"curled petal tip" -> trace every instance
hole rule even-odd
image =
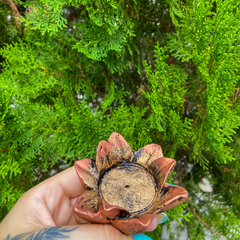
[[[139,164],[146,167],[147,166],[151,164],[154,161],[159,158],[163,157],[163,154],[161,146],[156,144],[151,144],[147,145],[135,152],[135,163]]]
[[[153,214],[151,214],[143,215],[137,218],[131,218],[127,220],[118,220],[114,222],[111,224],[122,232],[126,234],[139,234],[144,232],[149,226],[156,215],[155,213]]]
[[[114,206],[109,204],[102,198],[100,198],[100,204],[99,209],[100,213],[102,210],[102,214],[106,216],[107,219],[116,219],[120,218],[121,219],[127,218],[131,215],[130,214],[127,210],[123,208],[118,206]]]
[[[162,157],[163,158],[159,158],[154,161],[149,165],[148,169],[154,177],[156,181],[158,190],[159,193],[161,191],[166,181],[176,164],[176,161],[173,159]]]
[[[75,168],[78,176],[85,189],[90,188],[96,191],[97,191],[98,187],[97,184],[98,186],[97,180],[98,182],[98,173],[95,164],[95,160],[93,159],[84,159],[75,162]]]
[[[104,223],[109,223],[109,219],[108,221],[105,216],[101,214],[98,210],[99,197],[97,192],[91,191],[86,191],[85,193],[80,196],[79,196],[74,205],[74,211],[78,217],[83,219],[91,223],[101,223],[106,224]]]
[[[120,153],[123,160],[127,162],[132,162],[134,157],[132,148],[130,146],[127,141],[123,138],[123,136],[118,133],[114,132],[115,133],[112,133],[108,140],[109,143]]]
[[[163,212],[169,210],[178,205],[188,198],[188,193],[186,189],[182,187],[177,186],[173,186],[169,184],[166,183],[161,193],[161,195],[159,201],[159,205],[161,206],[158,210],[157,212]]]
[[[99,174],[102,175],[103,173],[114,165],[120,164],[122,160],[121,155],[111,144],[105,141],[100,141],[98,146],[96,160],[96,166]]]

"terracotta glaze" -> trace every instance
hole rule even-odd
[[[75,167],[79,178],[85,189],[85,191],[77,200],[74,206],[74,210],[77,216],[91,223],[111,224],[125,234],[138,234],[144,232],[150,224],[154,217],[176,206],[185,200],[188,196],[188,192],[184,188],[167,184],[166,181],[176,164],[176,160],[164,157],[160,146],[156,144],[150,144],[136,151],[134,151],[122,136],[117,133],[112,133],[108,141],[100,141],[98,146],[96,159],[86,159],[80,160],[75,163]]]

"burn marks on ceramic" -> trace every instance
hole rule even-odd
[[[80,180],[86,191],[77,200],[74,206],[75,213],[80,217],[92,223],[109,223],[124,233],[129,234],[136,234],[144,231],[149,225],[157,213],[166,211],[176,206],[186,199],[188,195],[187,191],[183,188],[169,185],[166,181],[170,174],[176,163],[174,159],[163,157],[162,148],[156,144],[150,144],[142,148],[137,151],[133,151],[131,147],[121,135],[113,132],[108,141],[100,141],[98,146],[96,160],[92,159],[86,159],[75,162],[76,170]]]

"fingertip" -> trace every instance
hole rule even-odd
[[[155,230],[155,229],[157,226],[157,217],[155,216],[151,223],[146,230],[146,231],[150,232],[154,230]]]
[[[94,240],[98,239],[111,240],[132,240],[133,238],[133,236],[124,234],[114,227],[109,224],[79,224],[81,225],[77,225],[77,229],[69,235],[71,238],[72,239],[81,239]]]
[[[61,186],[64,191],[64,192],[69,199],[73,198],[78,196],[84,192],[84,188],[80,181],[78,177],[74,166],[70,167],[48,179],[43,182],[50,183],[53,188],[57,184]]]

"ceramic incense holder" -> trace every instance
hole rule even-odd
[[[156,144],[150,144],[142,148],[137,151],[133,151],[131,147],[121,135],[117,133],[112,133],[108,141],[100,141],[98,146],[96,159],[86,159],[80,160],[75,163],[75,167],[79,178],[85,189],[85,191],[77,200],[74,206],[75,213],[81,218],[91,223],[111,224],[125,234],[138,234],[144,232],[156,215],[166,211],[176,206],[182,202],[188,197],[188,193],[184,188],[167,184],[166,181],[174,167],[176,163],[174,159],[164,157],[160,146]]]

